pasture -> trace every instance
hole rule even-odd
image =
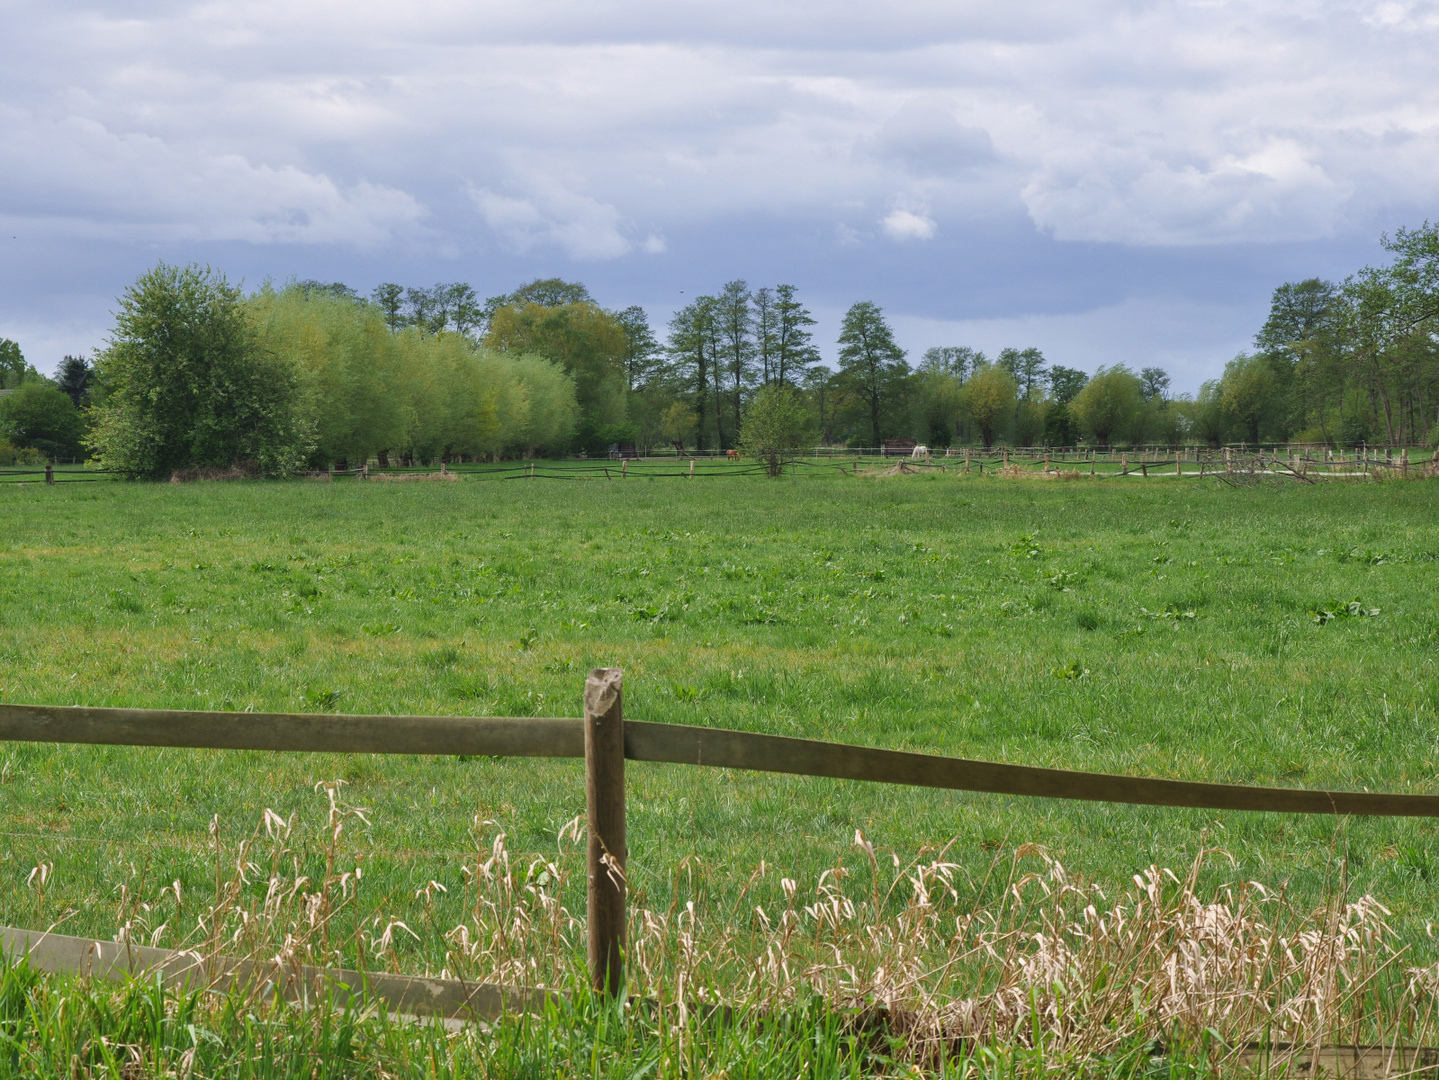
[[[285,711],[577,715],[585,670],[602,664],[626,669],[626,715],[1033,764],[1243,783],[1435,791],[1439,774],[1434,656],[1439,637],[1439,487],[1423,482],[1233,490],[1215,485],[1021,481],[957,476],[848,477],[819,473],[796,478],[416,485],[269,483],[7,487],[0,495],[0,698],[18,702]],[[317,782],[345,779],[345,799],[370,811],[350,832],[375,903],[417,925],[449,926],[460,917],[476,813],[517,852],[554,852],[559,830],[584,808],[578,763],[247,754],[16,745],[2,749],[0,921],[29,926],[69,910],[68,933],[113,934],[122,884],[134,896],[180,881],[183,894],[202,892],[215,873],[209,827],[247,836],[265,808],[318,818]],[[714,900],[732,900],[761,860],[804,882],[855,856],[854,831],[903,857],[953,839],[950,855],[980,881],[997,853],[1035,842],[1083,877],[1115,889],[1148,865],[1184,867],[1205,844],[1231,854],[1221,873],[1314,895],[1341,863],[1353,886],[1377,893],[1412,931],[1438,915],[1439,845],[1428,822],[1312,819],[1035,801],[638,765],[630,770],[630,859],[638,903],[684,888]],[[421,913],[415,893],[433,880],[450,890]],[[437,964],[434,935],[409,948]],[[43,897],[26,879],[52,863]]]

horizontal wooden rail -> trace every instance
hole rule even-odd
[[[953,758],[719,729],[626,721],[626,756],[633,760],[712,766],[999,794],[1187,808],[1369,816],[1439,817],[1439,796],[1258,787],[1101,774]]]
[[[1247,786],[1083,772],[955,758],[713,728],[625,720],[625,757],[635,761],[731,768],[996,794],[1185,808],[1363,816],[1439,817],[1439,795],[1314,790]],[[567,718],[501,718],[245,713],[94,708],[0,704],[0,740],[225,749],[572,758],[584,758],[583,720]]]
[[[280,751],[540,757],[584,757],[582,720],[575,718],[501,718],[255,713],[49,706],[0,704],[0,741],[17,741]]]

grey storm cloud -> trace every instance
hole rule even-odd
[[[496,268],[567,259],[644,281],[646,260],[722,279],[732,268],[704,269],[707,254],[743,234],[796,236],[785,272],[801,278],[809,266],[837,291],[849,265],[858,289],[874,252],[969,251],[995,228],[1063,244],[1182,251],[1229,245],[1295,245],[1373,236],[1434,204],[1439,166],[1439,5],[1388,0],[1355,3],[1091,0],[1068,3],[583,3],[572,0],[404,5],[328,0],[156,0],[116,5],[18,0],[0,12],[0,227],[57,260],[49,280],[73,280],[99,249],[185,257],[222,243],[286,253],[313,249],[343,273],[348,251],[367,268],[392,257],[439,277],[476,260]],[[0,332],[44,333],[15,310],[0,310]],[[1125,304],[1127,284],[1115,283],[1106,305]],[[967,318],[937,309],[910,312],[916,318]]]

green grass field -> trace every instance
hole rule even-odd
[[[1009,480],[948,475],[852,478],[817,470],[797,478],[420,484],[313,483],[5,485],[0,501],[0,701],[276,711],[576,715],[587,668],[623,666],[628,717],[728,727],[1014,762],[1237,783],[1438,791],[1439,484],[1419,482],[1233,490],[1211,483]],[[14,745],[0,751],[0,922],[43,926],[66,914],[65,931],[110,937],[126,904],[180,880],[185,900],[162,917],[183,938],[216,871],[208,824],[218,815],[222,837],[249,835],[265,807],[319,821],[318,781],[345,778],[347,799],[372,811],[346,838],[365,861],[369,903],[406,918],[424,940],[407,946],[412,967],[438,963],[440,931],[461,919],[477,810],[519,851],[554,852],[558,830],[583,809],[581,763],[262,754]],[[1342,865],[1354,888],[1374,891],[1421,948],[1424,921],[1439,918],[1439,844],[1431,822],[1315,819],[1035,801],[662,766],[630,766],[631,879],[639,903],[667,903],[674,891],[729,902],[761,859],[806,883],[837,862],[855,863],[854,830],[902,856],[954,839],[951,855],[979,881],[997,856],[1027,841],[1044,845],[1070,869],[1115,891],[1150,863],[1183,867],[1207,844],[1235,857],[1211,864],[1213,879],[1255,879],[1312,898]],[[429,912],[414,895],[431,879],[449,888]],[[40,863],[53,863],[43,894],[26,881]],[[752,895],[771,904],[780,887],[772,875]]]

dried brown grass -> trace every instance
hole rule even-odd
[[[198,466],[175,470],[170,477],[170,483],[174,484],[205,481],[209,482],[254,479],[261,475],[258,465],[251,462],[240,462],[227,467]]]
[[[1071,875],[1041,848],[1027,844],[993,865],[985,881],[970,881],[944,849],[907,864],[854,836],[868,876],[836,866],[807,886],[761,863],[728,908],[695,899],[704,892],[682,887],[704,868],[687,858],[672,870],[669,903],[655,906],[640,892],[632,900],[628,953],[631,991],[687,1018],[696,1007],[784,1010],[818,998],[865,1026],[883,1025],[904,1059],[923,1064],[986,1047],[1022,1046],[1056,1060],[1107,1055],[1146,1038],[1206,1046],[1215,1063],[1237,1062],[1246,1045],[1286,1045],[1295,1056],[1327,1043],[1414,1044],[1432,1040],[1439,965],[1415,967],[1387,921],[1390,912],[1373,896],[1348,897],[1341,864],[1324,903],[1304,911],[1258,882],[1234,881],[1200,895],[1201,870],[1227,858],[1222,851],[1203,851],[1182,876],[1151,866],[1116,900]],[[305,876],[296,822],[267,811],[253,835],[227,852],[214,825],[215,895],[184,944],[205,954],[246,957],[292,972],[307,964],[399,970],[402,941],[432,943],[430,975],[559,989],[584,981],[582,823],[578,817],[562,829],[554,856],[516,859],[493,824],[476,817],[474,853],[464,861],[467,917],[448,929],[436,921],[433,902],[444,888],[432,881],[417,893],[431,916],[420,929],[359,905],[364,872],[341,844],[347,826],[367,813],[342,801],[339,781],[322,785],[327,817],[317,839],[323,874]],[[124,894],[117,940],[159,945],[166,935],[164,894],[155,902]],[[340,941],[335,928],[341,915],[350,929]]]

